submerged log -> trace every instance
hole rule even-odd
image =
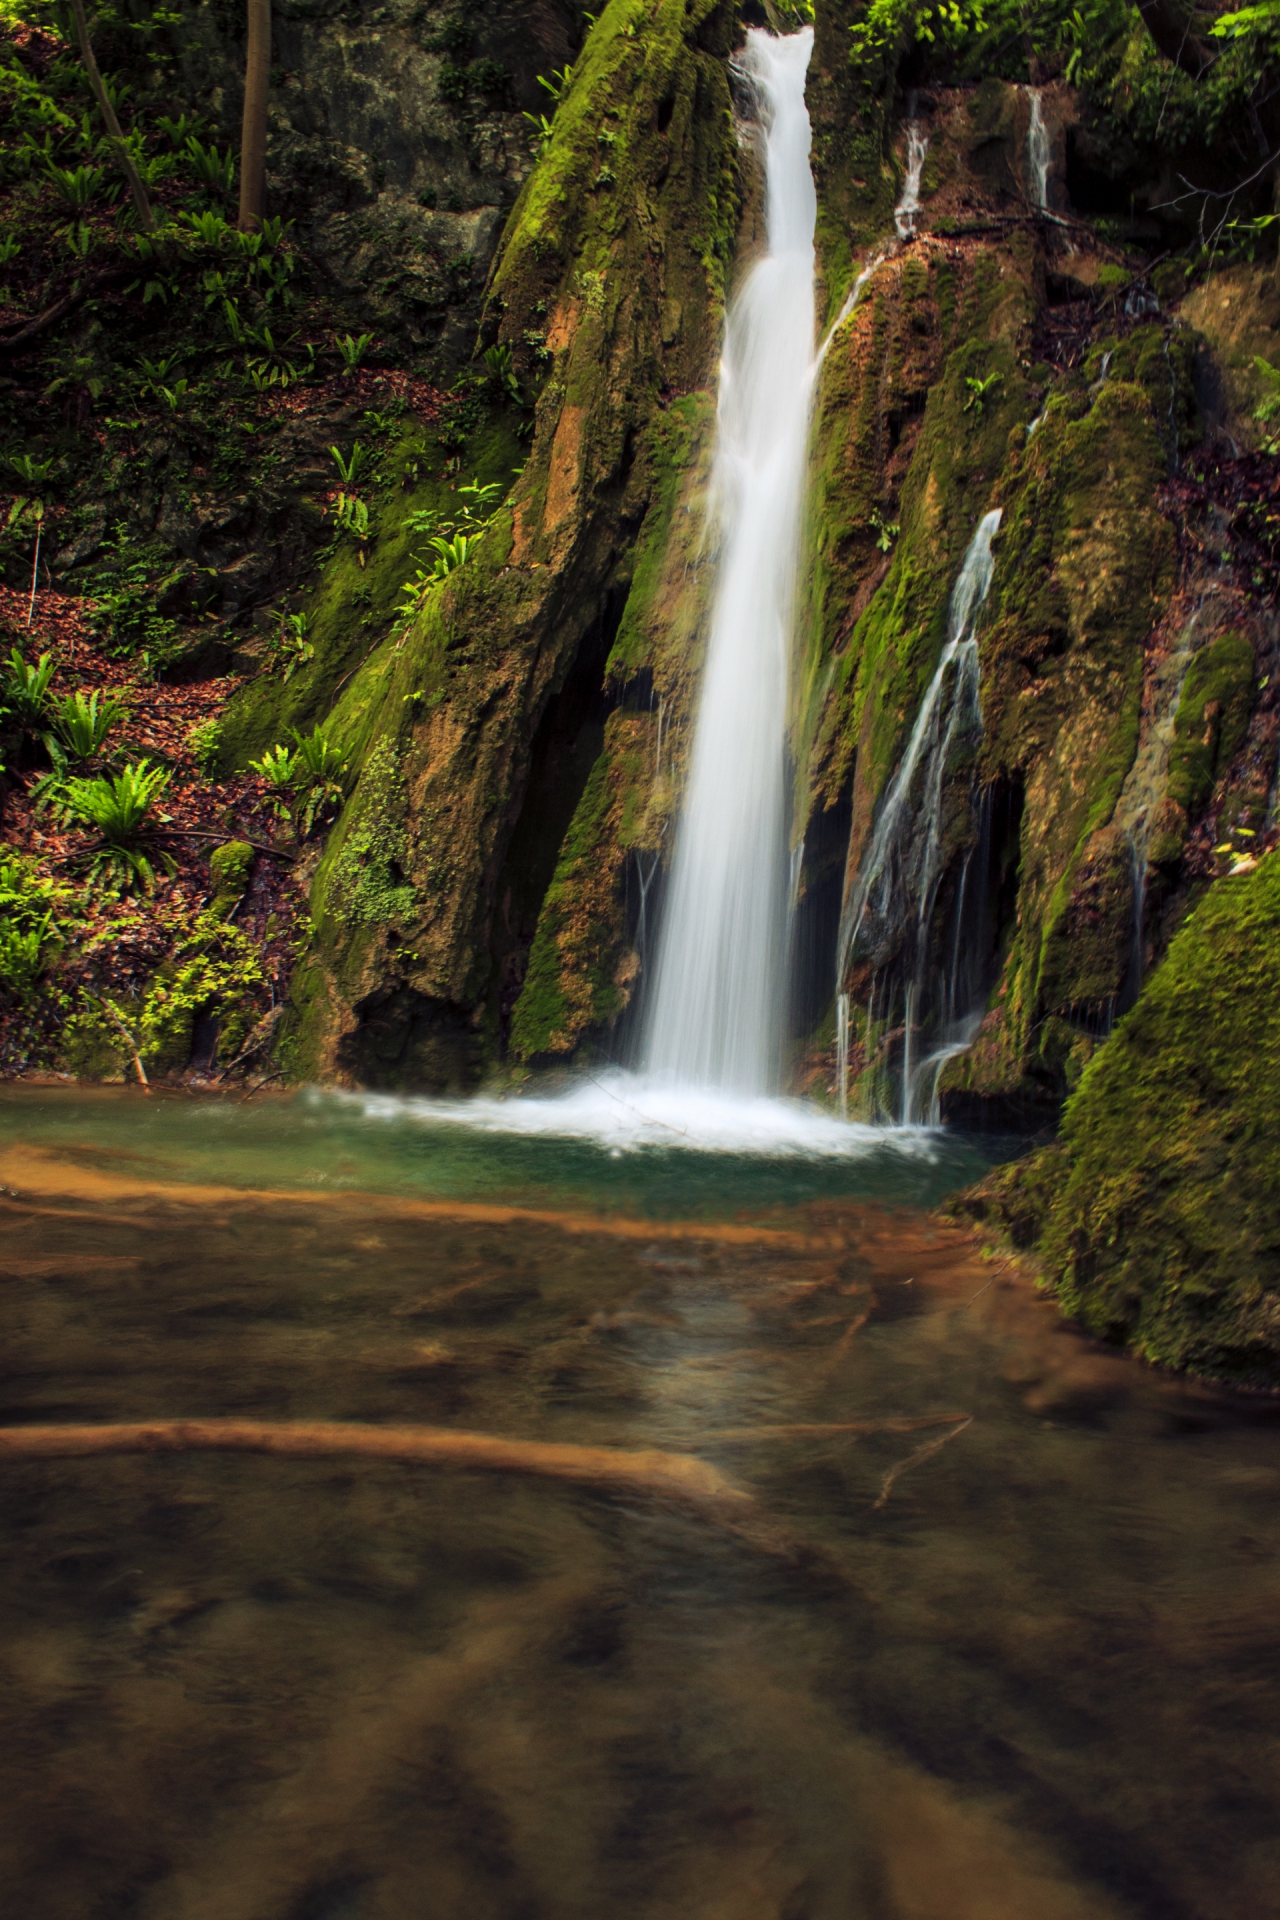
[[[353,1455],[490,1472],[510,1472],[655,1495],[706,1508],[743,1512],[754,1506],[752,1496],[729,1481],[710,1463],[688,1455],[511,1439],[475,1432],[429,1427],[380,1427],[334,1422],[277,1423],[215,1418],[94,1425],[55,1425],[0,1428],[0,1460],[60,1459],[122,1454],[221,1451],[313,1458]]]

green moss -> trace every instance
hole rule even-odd
[[[254,858],[254,848],[246,841],[230,841],[214,849],[210,855],[211,897],[209,912],[218,919],[225,920],[242,899],[247,888]]]
[[[431,557],[426,534],[415,530],[412,521],[421,514],[457,512],[456,480],[445,471],[445,454],[416,424],[402,432],[384,455],[379,467],[389,475],[388,483],[370,496],[373,535],[362,550],[353,539],[337,536],[314,585],[301,604],[314,657],[288,677],[268,668],[249,681],[236,695],[223,719],[216,761],[223,774],[240,768],[297,729],[305,732],[324,719],[356,670],[394,628],[404,585]],[[461,453],[467,478],[506,487],[524,456],[509,409],[493,407],[486,412]],[[396,476],[410,457],[417,462],[422,476],[411,489],[398,484]]]
[[[1169,767],[1169,795],[1194,820],[1202,812],[1220,775],[1227,769],[1244,740],[1254,697],[1254,658],[1252,646],[1242,633],[1226,633],[1195,654],[1187,671],[1177,713]]]
[[[405,879],[410,847],[404,822],[408,795],[401,762],[389,740],[378,739],[364,761],[358,796],[346,813],[326,863],[324,882],[316,891],[316,908],[357,926],[379,925],[410,917],[416,902],[415,888]]]
[[[593,769],[565,839],[532,946],[526,978],[512,1015],[512,1047],[523,1061],[541,1053],[569,1051],[583,1027],[618,1012],[624,999],[605,973],[602,963],[616,941],[616,928],[604,923],[605,916],[581,911],[597,871],[597,848],[604,834],[611,804],[608,757],[602,753]]]
[[[1280,1081],[1280,858],[1272,854],[1251,874],[1218,882],[1175,936],[1164,964],[1147,983],[1137,1005],[1087,1068],[1065,1110],[1059,1178],[1038,1242],[1045,1273],[1066,1310],[1094,1332],[1168,1366],[1249,1384],[1280,1385],[1280,1145],[1275,1126],[1275,1090]]]

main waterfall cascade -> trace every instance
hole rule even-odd
[[[981,737],[977,624],[993,575],[992,541],[1002,518],[998,508],[983,516],[969,545],[949,603],[947,639],[842,913],[837,952],[837,1071],[842,1114],[848,1111],[851,1010],[844,980],[860,947],[874,968],[866,1028],[868,1049],[877,1024],[903,1033],[898,1118],[904,1126],[939,1121],[937,1087],[943,1065],[970,1044],[982,1019],[984,986],[967,933],[966,908],[982,908],[968,885],[975,852],[983,856],[988,822],[979,808],[978,830],[961,866],[949,940],[940,966],[931,964],[931,938],[939,889],[948,866],[943,843],[944,781],[953,753]],[[905,933],[907,958],[899,1016],[893,978],[881,981],[882,968],[898,954]],[[927,1033],[932,1044],[920,1058],[920,1042]]]
[[[721,370],[715,479],[720,535],[719,571],[683,813],[678,826],[646,1033],[646,1069],[655,1079],[746,1095],[766,1095],[776,1087],[780,1072],[787,912],[787,676],[794,610],[814,354],[814,239],[816,195],[809,164],[810,128],[804,93],[814,33],[808,28],[783,39],[752,29],[738,64],[757,100],[764,135],[767,251],[751,268],[731,306]]]

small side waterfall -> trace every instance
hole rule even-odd
[[[928,150],[928,136],[924,132],[919,121],[913,118],[907,124],[908,139],[907,170],[902,196],[894,210],[895,227],[899,238],[911,238],[915,232],[915,222],[919,209],[919,197],[923,166]]]
[[[1028,134],[1028,168],[1034,192],[1035,205],[1041,209],[1048,210],[1048,186],[1051,161],[1051,149],[1048,131],[1044,120],[1041,95],[1038,89],[1027,87],[1030,114]]]
[[[788,892],[786,738],[787,687],[814,356],[814,237],[816,198],[809,162],[811,135],[804,91],[814,32],[809,27],[783,39],[751,29],[739,68],[754,90],[765,134],[767,253],[755,263],[732,304],[721,370],[716,475],[721,541],[718,579],[684,809],[677,833],[646,1038],[647,1070],[660,1080],[751,1095],[772,1091],[780,1066]]]
[[[990,545],[1002,519],[999,508],[985,514],[970,543],[950,598],[947,641],[892,781],[841,920],[837,951],[838,1072],[841,1108],[847,1115],[850,1015],[844,979],[859,944],[873,962],[896,951],[905,926],[914,957],[905,991],[901,1116],[904,1126],[935,1117],[936,1082],[944,1062],[970,1043],[982,1010],[968,1005],[962,935],[971,851],[960,876],[954,939],[937,1007],[925,1009],[930,926],[943,874],[942,808],[945,773],[954,748],[981,733],[977,623],[995,567]],[[921,1027],[927,1011],[936,1017],[935,1045],[923,1059],[918,1058]],[[868,1028],[875,1019],[874,986]]]

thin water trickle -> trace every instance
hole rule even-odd
[[[913,119],[908,124],[908,141],[907,170],[902,196],[894,210],[895,227],[899,237],[904,239],[914,237],[923,165],[928,151],[928,137],[917,120]]]
[[[1028,165],[1037,208],[1048,209],[1048,187],[1051,162],[1051,147],[1047,127],[1044,120],[1041,94],[1036,88],[1027,87],[1030,113],[1028,135]]]
[[[983,517],[970,543],[950,599],[947,641],[909,738],[907,748],[887,792],[879,818],[841,920],[837,951],[836,987],[839,994],[859,937],[866,939],[868,922],[878,935],[911,923],[921,961],[944,867],[942,847],[942,800],[946,767],[957,739],[981,727],[976,625],[994,573],[992,544],[1002,513],[995,508]],[[922,984],[918,977],[908,986],[904,1052],[902,1124],[916,1124],[921,1118],[921,1075],[912,1068]],[[942,1054],[927,1058],[937,1069],[970,1041],[957,1032],[944,1036]],[[848,1111],[848,1057],[847,1044],[839,1063],[841,1111]],[[953,1009],[967,1030],[972,1014]],[[954,984],[944,990],[944,1001],[956,1000]],[[924,775],[917,799],[917,775]]]
[[[729,314],[720,388],[716,480],[722,534],[720,567],[684,808],[677,832],[646,1038],[647,1069],[661,1081],[759,1096],[774,1090],[779,1078],[787,913],[786,700],[814,354],[814,232],[817,200],[809,164],[810,126],[803,92],[814,36],[809,28],[783,38],[752,29],[738,66],[756,93],[764,134],[768,250],[745,279]]]

